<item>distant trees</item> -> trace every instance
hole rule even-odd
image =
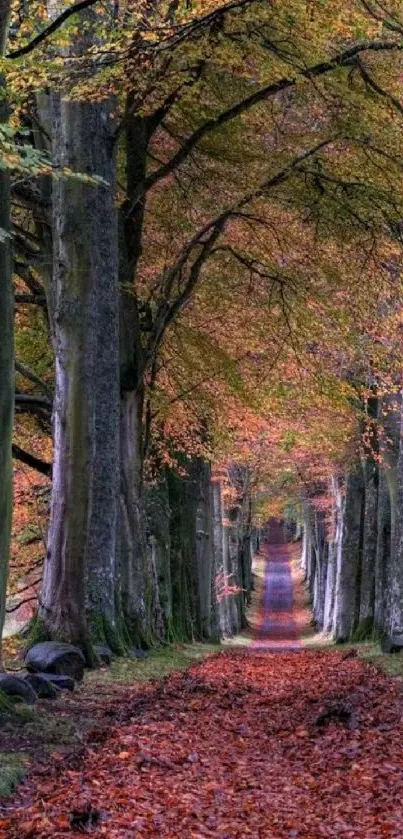
[[[401,550],[402,504],[400,496],[400,478],[402,450],[401,437],[401,401],[399,393],[391,393],[379,398],[376,420],[372,415],[370,426],[370,438],[365,434],[361,462],[348,466],[344,475],[332,479],[333,486],[338,486],[337,492],[322,495],[321,501],[325,514],[321,513],[311,505],[305,508],[303,533],[304,555],[312,553],[312,521],[316,522],[319,515],[325,516],[326,536],[320,553],[326,576],[325,594],[320,593],[311,578],[309,583],[315,614],[320,613],[323,596],[325,605],[324,619],[317,620],[318,629],[329,634],[337,641],[360,640],[385,636],[402,635],[402,605]]]

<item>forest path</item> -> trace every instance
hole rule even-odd
[[[249,636],[249,650],[254,652],[260,650],[277,652],[301,650],[315,636],[312,624],[312,615],[308,602],[308,596],[300,564],[301,544],[285,542],[282,524],[273,521],[269,529],[268,539],[262,545],[260,554],[254,558],[254,589],[251,606],[248,612],[249,629],[245,637]],[[235,647],[238,639],[234,639]]]
[[[299,839],[374,839],[403,836],[403,749],[402,686],[349,652],[301,650],[298,654],[279,652],[275,654],[244,649],[223,652],[208,657],[205,661],[156,684],[126,686],[124,695],[105,711],[103,726],[89,730],[75,754],[52,753],[33,769],[13,801],[0,810],[0,839],[78,839],[88,832],[95,839]]]
[[[263,584],[260,595],[261,601],[258,613],[258,622],[254,632],[253,648],[272,650],[286,650],[299,649],[301,645],[295,613],[294,581],[292,573],[291,561],[295,548],[285,541],[281,524],[277,523],[270,526],[269,537],[270,541],[265,543],[263,547],[263,555],[265,564]]]

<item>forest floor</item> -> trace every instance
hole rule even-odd
[[[147,661],[116,662],[111,669],[90,674],[74,695],[63,696],[51,705],[39,701],[18,731],[21,762],[29,762],[29,769],[14,798],[3,800],[0,812],[0,839],[77,839],[84,834],[111,839],[200,839],[204,837],[270,839],[377,839],[403,836],[403,676],[391,678],[353,648],[322,649],[310,626],[305,593],[295,569],[293,550],[272,544],[257,564],[255,595],[251,613],[252,631],[238,646],[217,651],[213,647],[191,646],[156,652]],[[16,732],[0,727],[0,747],[7,755],[14,748]]]

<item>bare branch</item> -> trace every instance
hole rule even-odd
[[[25,451],[15,444],[12,444],[12,451],[13,457],[47,477],[52,478],[52,464],[43,461],[32,454]]]
[[[51,388],[32,370],[26,365],[16,360],[15,363],[15,367],[16,371],[26,379],[31,382],[38,385],[41,390],[51,399],[53,398],[53,393]]]

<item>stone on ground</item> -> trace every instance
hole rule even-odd
[[[94,644],[94,650],[101,662],[109,667],[111,665],[113,658],[113,654],[111,648],[106,644]]]
[[[10,697],[18,697],[28,704],[34,704],[38,697],[36,692],[32,686],[22,678],[6,673],[0,673],[0,691]]]
[[[55,685],[50,680],[47,676],[36,673],[29,673],[24,676],[24,681],[32,687],[40,699],[53,699],[58,697],[59,691]]]
[[[85,660],[83,653],[80,649],[72,645],[64,643],[51,641],[38,643],[31,648],[26,655],[25,660],[26,665],[29,672],[38,672],[46,674],[55,674],[64,676],[68,676],[78,681],[82,680],[84,674]]]

